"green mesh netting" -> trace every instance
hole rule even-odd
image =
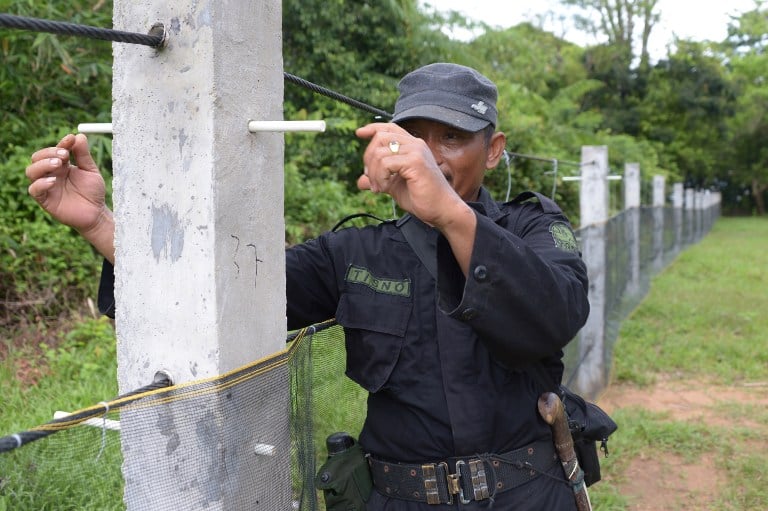
[[[214,378],[139,393],[100,403],[76,412],[72,416],[0,439],[0,510],[125,510],[123,495],[131,502],[130,509],[266,509],[285,509],[287,504],[295,509],[308,510],[322,509],[322,497],[314,490],[312,479],[325,457],[325,437],[336,431],[346,431],[356,437],[362,426],[366,408],[364,391],[344,376],[345,359],[343,330],[330,321],[292,334],[285,352]],[[121,454],[121,434],[125,444],[140,450],[146,446],[141,466],[134,466]],[[143,493],[145,487],[131,484],[133,471],[139,470],[144,481],[149,475],[153,483],[151,496]],[[186,439],[193,439],[197,450],[189,453]],[[290,423],[290,436],[276,433]],[[111,428],[115,422],[119,421],[120,432]],[[289,386],[291,399],[285,398]]]

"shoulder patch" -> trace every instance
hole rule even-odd
[[[569,252],[578,253],[579,249],[575,236],[571,228],[564,222],[559,221],[551,224],[549,229],[556,247],[562,250]]]

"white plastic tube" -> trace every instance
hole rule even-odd
[[[325,121],[256,121],[252,120],[248,122],[248,128],[251,133],[264,132],[323,132],[327,129]],[[82,123],[78,125],[78,132],[86,134],[113,134],[113,128],[112,123]]]
[[[582,179],[581,176],[563,176],[562,179],[564,181],[579,181]],[[609,175],[605,178],[608,180],[613,180],[613,181],[622,179],[622,175]]]
[[[260,443],[256,443],[254,446],[254,453],[258,455],[269,456],[274,456],[277,450],[276,446],[267,444]]]
[[[78,132],[85,134],[112,134],[113,130],[112,123],[82,123],[78,125]]]
[[[250,120],[248,123],[248,128],[251,133],[264,132],[324,132],[326,128],[326,122],[321,120],[303,121],[258,121]]]

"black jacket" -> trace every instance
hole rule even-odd
[[[562,373],[561,350],[585,323],[588,313],[586,269],[575,246],[568,221],[554,202],[540,195],[537,202],[523,202],[532,193],[500,206],[482,188],[478,202],[471,204],[479,218],[468,280],[464,278],[445,239],[432,230],[427,234],[436,238],[437,282],[430,275],[394,221],[366,228],[350,228],[321,236],[287,251],[287,280],[288,328],[293,329],[333,317],[346,329],[347,375],[370,392],[367,419],[360,439],[363,446],[378,457],[398,461],[415,462],[488,452],[504,452],[550,434],[547,427],[537,414],[536,404],[541,388],[526,369],[542,360],[558,382]]]

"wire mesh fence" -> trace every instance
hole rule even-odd
[[[590,317],[576,338],[566,347],[564,380],[567,385],[586,397],[593,399],[603,390],[609,381],[613,347],[617,339],[622,321],[636,308],[648,292],[652,279],[675,259],[683,250],[699,241],[708,233],[720,214],[719,203],[704,209],[688,209],[668,207],[642,207],[623,211],[604,224],[588,226],[577,231],[589,275]]]

